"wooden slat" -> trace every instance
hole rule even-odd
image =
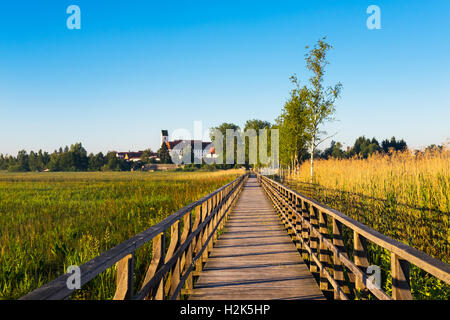
[[[113,299],[118,300],[131,299],[133,295],[133,288],[134,266],[134,255],[130,254],[125,257],[117,263],[116,291]]]
[[[307,209],[305,201],[301,200],[301,207],[302,209],[301,214],[303,219],[300,220],[302,220],[301,225],[302,223],[302,255],[303,259],[308,259],[308,253],[304,244],[310,243],[309,242],[309,229],[306,222],[310,221],[309,220],[309,213]]]
[[[393,299],[398,300],[412,300],[411,290],[409,280],[409,262],[405,260],[399,259],[395,253],[391,253],[391,264],[392,286],[392,295]]]
[[[339,258],[337,254],[333,254],[334,274],[334,278],[341,287],[342,287],[345,294],[349,294],[350,292],[349,286],[345,284],[345,279],[343,267],[342,263]],[[345,252],[344,241],[343,237],[342,226],[340,222],[333,218],[332,220],[333,226],[333,243],[343,254],[347,254]],[[339,300],[339,296],[335,290],[334,298]]]
[[[146,273],[144,280],[142,284],[141,291],[153,277],[155,274],[161,267],[164,263],[165,259],[165,237],[164,233],[161,233],[155,237],[152,241],[152,259],[149,267]],[[162,300],[164,295],[164,283],[162,279],[157,288],[152,291],[152,296],[150,293],[147,297],[148,299],[152,299]]]
[[[369,264],[367,256],[367,248],[366,239],[360,235],[355,231],[354,232],[353,242],[354,246],[354,261],[356,266],[364,273],[366,273],[367,268]],[[365,294],[367,290],[366,286],[363,283],[359,278],[356,278],[355,284],[355,288],[360,291],[361,294]]]
[[[321,263],[324,267],[323,270],[330,266],[329,252],[327,246],[323,241],[319,241],[319,251],[320,249],[319,259]],[[327,216],[323,212],[319,211],[319,231],[322,236],[326,239],[328,239]],[[329,290],[328,282],[326,276],[322,270],[320,273],[320,288],[323,292]]]
[[[309,235],[310,248],[311,248],[313,254],[317,256],[319,245],[318,239],[315,233],[314,234],[314,230],[318,230],[318,228],[317,209],[313,206],[309,205],[310,221],[311,225]],[[314,263],[310,263],[310,270],[313,274],[317,274],[318,272],[318,266]]]

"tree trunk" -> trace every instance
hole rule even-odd
[[[315,138],[313,135],[311,143],[311,157],[310,161],[311,177],[311,183],[313,183],[314,177],[314,148]]]

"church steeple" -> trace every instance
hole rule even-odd
[[[160,146],[164,143],[165,143],[169,142],[168,131],[169,130],[161,130],[161,139]]]

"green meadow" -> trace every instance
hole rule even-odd
[[[0,299],[16,299],[37,288],[64,273],[69,265],[81,265],[94,257],[155,224],[177,210],[211,192],[234,179],[243,172],[236,170],[212,172],[105,172],[61,173],[12,173],[0,172]],[[114,295],[115,283],[114,266],[103,273],[74,294],[74,299],[110,299]],[[151,256],[151,247],[149,243],[136,251],[136,283],[141,280]]]

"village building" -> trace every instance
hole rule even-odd
[[[122,159],[129,161],[136,162],[141,161],[144,151],[139,151],[137,152],[118,152],[117,154],[117,158]],[[152,152],[149,158],[152,159],[152,158],[156,160],[154,161],[159,161],[157,154]]]
[[[161,146],[164,142],[167,145],[168,149],[171,154],[175,153],[181,156],[183,151],[186,147],[190,146],[193,151],[195,159],[212,158],[216,158],[215,150],[214,146],[212,142],[204,142],[200,140],[184,140],[178,139],[180,140],[169,141],[168,130],[161,130]]]
[[[204,142],[200,140],[179,140],[169,141],[168,130],[161,130],[161,136],[160,145],[165,143],[168,149],[171,154],[175,153],[181,156],[184,148],[190,146],[193,151],[195,159],[212,158],[216,158],[215,150],[214,145],[210,142]],[[119,152],[116,154],[118,159],[123,159],[129,161],[136,162],[141,161],[144,151],[140,151],[136,152],[128,151],[130,152]],[[160,160],[157,153],[152,152],[149,158],[155,160],[155,162],[159,162]]]

